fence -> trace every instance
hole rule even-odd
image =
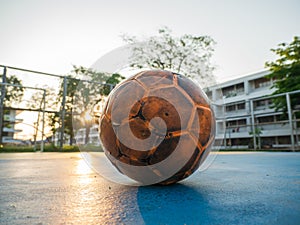
[[[225,133],[223,148],[231,149],[234,148],[249,148],[253,149],[270,148],[288,148],[292,150],[299,149],[300,145],[299,139],[300,131],[300,90],[289,92],[280,94],[249,99],[245,100],[245,107],[239,110],[235,110],[232,112],[227,112],[223,122],[219,122],[219,126],[225,127],[226,132]],[[284,102],[286,110],[275,110],[273,102],[279,98],[284,98]],[[261,102],[265,102],[266,104],[262,106]],[[291,103],[291,98],[295,100]]]
[[[0,106],[0,142],[9,142],[28,141],[30,139],[36,148],[39,143],[42,151],[45,141],[56,143],[61,149],[64,144],[68,136],[66,131],[70,128],[70,120],[75,117],[82,124],[81,119],[85,117],[86,110],[85,109],[86,105],[77,105],[78,107],[70,107],[70,91],[75,91],[71,88],[83,84],[90,84],[89,88],[97,90],[105,86],[112,90],[113,85],[102,82],[97,82],[93,80],[75,79],[70,77],[2,65],[0,65],[2,69],[2,76]],[[234,107],[232,113],[226,111],[225,118],[218,117],[218,110],[216,110],[217,122],[217,139],[223,143],[222,148],[275,148],[286,147],[294,150],[299,148],[300,122],[300,101],[291,102],[291,96],[300,95],[300,90],[272,96],[266,96],[255,98],[245,100],[245,106]],[[89,119],[85,121],[85,125],[79,125],[77,131],[81,136],[80,143],[86,143],[87,141],[85,129],[89,129],[90,134],[93,139],[97,138],[97,130],[90,126]],[[287,115],[284,118],[284,112],[275,110],[272,106],[272,99],[285,98]],[[55,130],[50,130],[49,125],[49,118],[55,119]],[[23,96],[14,95],[13,88],[24,91]],[[21,84],[13,83],[12,76],[14,76],[23,82]],[[20,97],[21,100],[13,103],[12,99]],[[229,110],[233,107],[227,107],[223,105],[220,108]],[[6,104],[9,95],[10,105]],[[221,136],[218,137],[218,130],[221,131]],[[68,139],[72,143],[73,136]],[[101,95],[96,98],[102,98]],[[56,105],[52,103],[56,101]]]
[[[113,85],[108,83],[82,79],[76,79],[69,76],[65,76],[2,65],[0,65],[2,69],[1,95],[0,102],[0,144],[5,143],[22,144],[32,142],[36,149],[37,143],[41,143],[41,150],[43,150],[45,141],[56,143],[62,149],[67,135],[66,130],[66,125],[70,126],[73,116],[82,112],[73,110],[69,100],[79,91],[75,88],[81,84],[92,84],[95,89],[105,87],[112,91]],[[47,121],[52,117],[52,130],[48,127]],[[69,133],[74,132],[69,129]]]

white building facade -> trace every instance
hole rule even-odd
[[[14,137],[16,133],[22,132],[22,130],[14,128],[17,123],[20,123],[24,120],[16,118],[17,114],[17,111],[15,110],[4,110],[3,121],[3,131],[2,143],[6,143],[11,144],[9,143],[16,144],[17,144],[22,141],[18,140],[15,140]]]
[[[288,117],[281,111],[276,111],[272,106],[272,96],[270,96],[274,91],[273,85],[275,81],[264,77],[269,74],[269,71],[261,71],[237,79],[231,80],[209,88],[206,91],[209,98],[218,105],[223,105],[223,107],[215,107],[215,111],[217,118],[217,133],[216,138],[220,140],[223,138],[222,148],[230,149],[235,148],[251,149],[254,148],[294,148],[299,146],[299,140],[300,128],[297,128],[297,122],[299,125],[299,120],[297,120],[296,115],[297,110],[291,110],[300,106],[292,106],[289,115],[293,120]],[[289,93],[289,97],[294,93]]]

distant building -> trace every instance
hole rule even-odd
[[[96,145],[96,146],[100,145],[100,140],[98,132],[98,125],[93,125],[90,129],[90,131],[88,141],[89,139],[88,144]],[[84,128],[82,128],[77,131],[75,136],[76,144],[78,144],[83,145],[88,143],[85,143],[86,137],[86,129]]]
[[[22,122],[22,119],[18,119],[16,118],[17,114],[17,111],[15,110],[4,110],[4,119],[2,143],[13,143],[14,145],[14,135],[19,132],[21,132],[23,131],[19,129],[15,129],[15,125],[18,123]]]
[[[254,135],[255,137],[257,147],[266,148],[270,148],[291,147],[291,135],[293,135],[295,145],[299,145],[299,140],[300,128],[297,128],[297,122],[292,122],[293,125],[291,129],[290,121],[283,117],[281,112],[276,112],[274,108],[272,108],[272,97],[263,97],[271,94],[275,91],[272,87],[274,80],[264,77],[269,74],[269,71],[263,71],[244,76],[237,79],[231,80],[209,88],[206,91],[209,98],[213,100],[216,104],[220,104],[224,105],[223,109],[224,113],[221,112],[222,107],[215,107],[216,114],[219,118],[217,121],[217,139],[221,140],[224,137],[223,148],[253,148],[254,144]],[[292,111],[293,115],[295,116],[295,111]]]

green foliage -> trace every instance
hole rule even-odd
[[[74,129],[83,127],[85,122],[83,118],[85,113],[93,114],[93,110],[98,104],[104,100],[103,97],[108,95],[114,86],[120,82],[124,77],[118,74],[111,74],[107,73],[99,72],[80,66],[73,66],[73,71],[67,77],[67,92],[65,106],[66,113],[64,122],[65,126],[64,132],[70,136],[70,145],[72,145],[72,141],[75,135],[74,133]],[[60,122],[61,113],[62,107],[59,113],[50,114],[50,118],[53,132],[57,132],[58,125]],[[62,80],[60,90],[58,96],[56,100],[56,105],[60,105],[62,101],[63,97],[63,90],[64,84]],[[86,128],[89,129],[90,125]]]
[[[7,145],[9,146],[1,146],[0,149],[0,153],[4,153],[27,152],[35,152],[34,150],[34,146],[11,146]],[[70,145],[64,146],[60,151],[60,149],[51,144],[46,144],[44,147],[44,152],[79,152],[79,150],[78,146],[68,146]],[[38,146],[37,151],[40,151],[40,146]]]
[[[115,86],[124,79],[126,78],[119,74],[115,74],[115,73],[111,75],[106,81],[107,84],[111,84],[111,85]],[[108,96],[111,90],[111,86],[105,85],[101,91],[101,92],[103,95]]]
[[[73,74],[71,78],[75,79],[80,82],[76,85],[71,87],[72,90],[68,91],[68,95],[72,93],[72,98],[76,98],[76,107],[78,111],[83,112],[88,108],[92,108],[100,102],[103,101],[103,96],[107,96],[115,85],[119,83],[124,77],[119,74],[111,74],[102,72],[98,72],[81,66],[79,67],[74,66]],[[74,106],[74,102],[72,102],[71,106]],[[88,80],[90,82],[84,81],[84,80]],[[79,81],[78,79],[83,79]]]
[[[254,131],[250,131],[249,134],[250,135],[253,137],[251,143],[250,141],[250,146],[254,148],[253,144],[254,136],[256,139],[256,144],[259,149],[261,149],[260,136],[262,133],[262,129],[258,127],[255,127]]]
[[[23,87],[9,86],[9,85],[5,87],[6,89],[5,97],[4,101],[4,105],[7,107],[9,107],[20,102],[21,102],[23,96],[24,90],[24,88]],[[7,76],[6,81],[6,83],[17,85],[22,85],[22,82],[14,75],[10,75],[12,76]]]
[[[211,65],[210,61],[213,51],[214,40],[208,36],[195,36],[188,34],[183,35],[179,37],[174,36],[168,27],[164,27],[158,30],[158,35],[149,37],[143,40],[139,40],[134,36],[123,35],[123,40],[132,46],[132,53],[130,59],[131,66],[141,69],[143,68],[168,70],[179,73],[198,80],[202,83],[203,86],[211,85],[212,79],[207,79],[207,76],[210,75],[214,68]]]
[[[0,152],[3,153],[7,153],[22,152],[34,152],[34,147],[32,146],[1,146],[0,148]]]
[[[70,146],[72,145],[66,145],[62,147],[64,148],[60,149],[58,148],[53,145],[46,145],[44,149],[44,152],[67,152],[65,153],[70,152],[79,152],[79,150],[78,146],[74,145]]]
[[[65,108],[64,127],[64,133],[70,135],[70,143],[72,146],[72,141],[74,137],[74,134],[72,124],[72,117],[73,109],[76,99],[76,89],[79,84],[80,80],[75,78],[71,75],[68,75],[67,78],[67,88],[66,86],[67,94],[65,100]],[[57,105],[61,104],[62,103],[63,95],[64,84],[64,80],[62,80],[61,85],[58,96],[57,97]],[[51,115],[51,117],[53,124],[59,124],[61,115],[61,113],[55,113]],[[57,131],[55,126],[53,126],[55,132]],[[62,104],[61,106],[61,111],[62,109]]]
[[[80,146],[80,148],[82,151],[91,152],[103,152],[103,149],[101,145],[99,146],[100,145],[86,144],[88,145],[84,145]]]
[[[293,41],[290,44],[284,43],[279,44],[277,48],[271,50],[279,57],[275,61],[266,63],[266,67],[272,72],[268,77],[276,80],[273,86],[275,90],[272,95],[299,90],[300,90],[300,37],[294,37]],[[286,98],[287,97],[283,96],[274,99],[273,102],[276,110],[282,110],[287,113]],[[300,94],[295,94],[290,96],[291,98],[291,105],[294,106],[299,105]]]

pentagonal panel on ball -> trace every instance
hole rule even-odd
[[[173,73],[165,71],[155,70],[151,70],[153,71],[146,71],[137,76],[136,79],[137,80],[142,83],[143,83],[143,85],[150,89],[157,87],[158,85],[161,86],[165,86],[172,85],[173,83]]]
[[[158,108],[162,111],[156,111],[160,114],[162,114],[162,118],[165,118],[166,123],[171,124],[173,123],[172,130],[172,131],[179,130],[183,130],[187,128],[188,122],[192,112],[193,106],[191,102],[175,87],[169,87],[167,88],[158,88],[150,91],[149,96],[150,97],[155,97],[158,99],[162,99],[166,102],[168,102],[168,104],[163,105],[159,107]],[[177,113],[180,119],[180,127],[177,121],[174,119],[173,121],[173,117],[177,115]],[[166,107],[167,105],[171,107]]]
[[[138,101],[143,97],[145,91],[143,87],[134,80],[132,80],[125,83],[118,92],[114,92],[111,96],[115,99],[114,100],[109,106],[108,104],[108,110],[110,111],[111,115],[111,119],[113,124],[120,124],[124,120],[128,120],[132,116],[131,113],[133,114],[137,113],[138,108],[133,108]]]
[[[119,152],[117,144],[117,139],[113,128],[110,120],[105,116],[103,116],[101,120],[100,127],[100,139],[105,150],[115,158],[119,157]]]
[[[151,121],[151,125],[153,128],[154,132],[155,132],[160,135],[164,135],[168,132],[181,130],[181,118],[176,108],[168,101],[166,99],[155,96],[150,96],[142,99],[142,104],[140,116],[146,121]],[[156,119],[154,118],[160,118],[160,120]]]
[[[188,78],[181,75],[178,75],[177,81],[178,79],[178,85],[188,94],[195,104],[203,105],[204,106],[208,106],[209,100],[203,90],[194,82]]]
[[[213,113],[211,109],[210,108],[202,107],[197,107],[196,110],[195,116],[194,116],[192,125],[190,129],[192,134],[198,139],[201,145],[202,146],[206,146],[206,145],[212,137],[213,139],[214,137],[214,132],[215,128]]]

